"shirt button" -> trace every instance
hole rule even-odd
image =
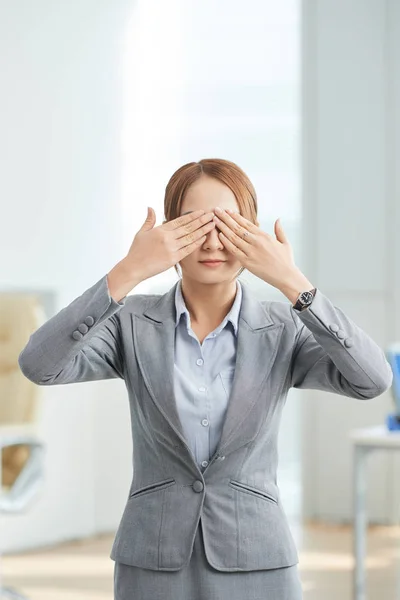
[[[204,462],[203,460],[201,464],[204,468],[205,467],[208,465],[208,461],[204,460]]]
[[[207,426],[209,425],[209,421],[207,419],[203,419],[201,422],[203,426]]]
[[[202,392],[206,391],[206,387],[202,386],[197,389],[200,389],[198,390]]]
[[[203,365],[203,361],[204,363],[203,359],[199,358],[198,360],[197,358],[196,364],[200,366]]]

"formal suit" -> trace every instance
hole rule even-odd
[[[213,569],[222,572],[246,572],[290,567],[298,563],[298,555],[281,502],[276,478],[278,428],[288,391],[291,387],[325,390],[361,400],[371,399],[383,393],[392,384],[392,372],[381,348],[318,289],[310,308],[298,312],[286,301],[258,301],[243,282],[237,341],[235,370],[229,402],[217,448],[205,469],[200,469],[185,436],[174,395],[175,285],[163,295],[134,294],[116,302],[110,297],[106,275],[33,333],[19,357],[20,368],[27,378],[39,385],[55,385],[120,377],[124,379],[129,397],[134,453],[134,475],[110,557],[123,565],[158,571],[179,571],[189,564],[200,518],[206,558]]]

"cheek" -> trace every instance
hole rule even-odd
[[[195,251],[193,252],[179,261],[181,265],[182,264],[191,264],[196,262],[199,260],[198,257],[198,251]]]

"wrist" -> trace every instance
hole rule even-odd
[[[122,259],[115,267],[122,281],[131,282],[135,285],[139,284],[146,279],[139,267],[139,265],[133,264],[131,259],[127,256]]]
[[[300,270],[295,270],[297,271],[292,272],[285,282],[284,282],[279,286],[279,290],[284,294],[293,305],[295,304],[299,295],[303,292],[307,291],[311,291],[315,287]]]
[[[126,264],[123,259],[113,267],[109,273],[107,273],[107,282],[110,295],[116,302],[120,302],[133,288],[141,282],[141,280],[138,274],[133,275],[130,269],[128,269]]]

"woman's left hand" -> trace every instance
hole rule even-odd
[[[292,247],[286,236],[279,219],[276,220],[274,225],[275,237],[265,232],[241,215],[235,212],[220,211],[216,210],[216,216],[215,223],[221,232],[219,236],[225,248],[234,255],[243,266],[258,277],[284,292],[288,288],[293,287],[293,281],[299,282],[300,286],[309,282],[295,264]]]

